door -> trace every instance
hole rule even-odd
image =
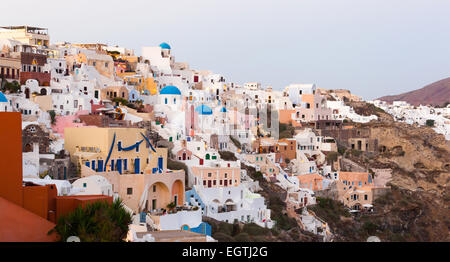
[[[202,165],[203,165],[203,159],[199,159],[199,164]]]
[[[160,157],[158,159],[158,169],[161,170],[163,169],[163,159],[164,158]]]
[[[208,188],[209,188],[213,185],[211,183],[213,182],[210,180],[208,182]]]
[[[174,202],[178,207],[178,197],[176,194],[174,197]]]
[[[117,171],[120,173],[118,174],[122,174],[122,159],[118,159],[116,160],[117,164]]]
[[[227,186],[228,184],[228,180],[224,180],[224,186]]]
[[[152,202],[152,208],[153,210],[156,209],[156,199],[153,199]]]
[[[182,155],[182,160],[186,160],[186,154],[184,151]]]
[[[136,174],[140,174],[140,160],[141,159],[137,158],[135,160],[135,168],[134,173]]]
[[[103,160],[98,160],[97,163],[98,167],[98,171],[103,172],[104,171],[103,168]]]

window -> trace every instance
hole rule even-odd
[[[156,192],[156,185],[153,185],[153,192]]]
[[[132,195],[133,190],[131,189],[133,188],[127,188],[127,195]]]
[[[208,177],[211,177],[212,175],[212,173],[208,173]]]
[[[87,187],[87,183],[83,183],[83,187],[86,188]]]
[[[368,200],[368,195],[366,193],[364,196],[364,200]]]

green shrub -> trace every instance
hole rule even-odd
[[[427,120],[426,121],[426,126],[433,127],[434,127],[435,123],[435,120],[429,119]]]
[[[251,242],[251,241],[250,237],[248,233],[240,233],[234,237],[235,240],[239,242]]]
[[[368,233],[366,234],[373,235],[375,233],[378,228],[378,225],[375,224],[369,221],[367,221],[363,224],[362,229],[366,232]]]
[[[54,110],[49,110],[48,112],[50,116],[51,120],[51,124],[55,124],[56,118],[56,114]]]
[[[337,161],[338,153],[336,152],[329,152],[326,157],[327,162],[330,163]]]
[[[242,231],[252,236],[263,235],[267,235],[270,231],[270,229],[265,228],[261,227],[254,223],[248,223],[250,224],[245,224]]]
[[[230,161],[237,161],[237,159],[233,152],[227,151],[219,151],[219,154],[223,160]]]
[[[216,232],[218,233],[214,233],[213,232],[212,237],[215,239],[219,242],[235,242],[235,240],[231,236],[221,232]]]
[[[101,201],[87,204],[83,207],[79,206],[72,212],[60,217],[54,229],[50,230],[49,233],[57,232],[61,238],[60,241],[65,242],[69,236],[76,236],[80,238],[81,242],[122,242],[128,233],[128,227],[131,222],[131,214],[123,208],[121,199],[118,199],[111,204],[105,201]]]

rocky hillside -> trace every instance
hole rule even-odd
[[[391,121],[387,117],[379,121],[375,121],[365,124],[355,124],[356,126],[371,127],[371,137],[379,140],[379,152],[373,153],[361,153],[356,155],[343,152],[343,156],[350,159],[366,169],[373,168],[392,168],[391,192],[376,200],[374,204],[374,212],[361,215],[350,220],[346,217],[336,217],[328,216],[326,212],[317,207],[316,213],[328,222],[336,236],[335,241],[365,241],[369,235],[375,235],[380,237],[382,241],[450,241],[449,229],[450,225],[450,212],[448,212],[450,205],[450,142],[429,127],[418,127]],[[377,112],[381,117],[383,112]]]
[[[413,105],[417,106],[421,104],[424,105],[428,105],[441,106],[450,101],[450,77],[442,80],[435,82],[420,89],[413,91],[397,95],[385,96],[377,99],[389,102],[396,101],[405,101]]]

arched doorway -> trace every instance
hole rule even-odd
[[[175,202],[177,206],[180,206],[184,204],[184,195],[183,190],[184,186],[182,181],[181,180],[177,180],[173,183],[172,188],[172,197],[171,202]]]
[[[147,207],[148,210],[161,209],[167,209],[167,205],[171,202],[171,198],[170,193],[168,188],[164,183],[160,182],[156,182],[151,185],[148,190]]]
[[[31,144],[26,144],[25,147],[24,152],[32,152],[32,148]]]

